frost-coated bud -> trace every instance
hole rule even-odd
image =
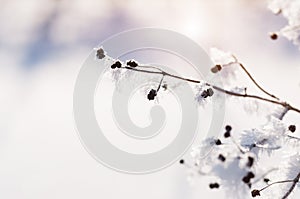
[[[96,51],[96,57],[99,59],[103,59],[105,56],[105,51],[101,48],[95,49]]]
[[[128,66],[133,67],[133,68],[138,66],[138,65],[135,61],[131,60],[126,63],[127,65]]]
[[[252,197],[260,196],[260,191],[256,189],[252,190],[251,193]]]
[[[214,73],[215,73],[219,72],[222,68],[222,66],[218,64],[216,65],[215,66],[211,68],[211,72]]]
[[[111,65],[112,70],[113,69],[117,68],[121,68],[122,65],[120,61],[116,61],[115,63]]]

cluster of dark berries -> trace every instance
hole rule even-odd
[[[155,96],[157,95],[157,91],[153,89],[151,89],[147,96],[148,100],[154,100]]]
[[[133,68],[138,66],[138,63],[134,62],[136,61],[131,60],[129,61],[127,61],[126,65],[132,67],[133,67]]]
[[[251,193],[252,197],[260,196],[260,191],[256,189],[252,190]]]
[[[227,159],[221,154],[219,154],[218,159],[223,162]]]
[[[231,132],[232,128],[230,125],[227,125],[225,128],[226,132],[224,133],[224,137],[227,138],[231,136]]]
[[[115,63],[111,65],[112,70],[113,69],[117,68],[121,68],[122,65],[120,61],[116,61]]]
[[[219,72],[222,68],[222,66],[218,64],[219,65],[215,65],[215,66],[211,68],[211,72],[214,73],[215,73]]]
[[[289,131],[291,131],[293,134],[296,130],[296,126],[295,125],[291,125],[288,127]]]
[[[214,91],[210,88],[209,88],[205,90],[201,93],[201,97],[205,98],[210,97],[214,94]]]
[[[242,181],[247,184],[249,184],[251,179],[255,177],[254,173],[250,171],[251,172],[246,173],[248,174],[242,178]]]
[[[270,37],[272,40],[276,40],[278,37],[279,36],[275,33],[270,33]]]
[[[100,49],[97,49],[96,53],[96,57],[99,59],[103,59],[105,57],[105,53],[103,49],[102,48],[98,48]]]
[[[221,186],[217,183],[210,183],[209,186],[210,190],[211,189],[217,188],[216,189],[220,187]]]

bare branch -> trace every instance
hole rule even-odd
[[[276,99],[277,100],[279,100],[279,98],[272,94],[268,92],[264,89],[258,84],[247,70],[243,65],[242,63],[239,63],[240,66],[243,70],[248,76],[257,87],[263,92],[269,96]]]
[[[220,92],[230,95],[234,96],[239,97],[251,98],[275,104],[280,105],[286,108],[288,110],[286,111],[291,110],[300,113],[300,109],[296,108],[285,102],[284,102],[277,100],[273,100],[255,95],[250,95],[246,93],[244,94],[242,94],[227,90],[217,86],[213,85],[209,83],[205,83],[206,85],[211,87]],[[140,72],[152,74],[157,74],[171,77],[185,81],[195,83],[199,83],[202,81],[182,77],[180,76],[171,74],[160,69],[160,71],[154,71],[142,69],[133,68],[131,67],[126,66],[120,68],[131,70],[138,72]]]
[[[273,168],[269,170],[254,181],[251,183],[254,184],[258,182],[264,178],[269,174],[274,171],[278,170],[278,168]]]
[[[299,181],[300,175],[300,171],[297,176],[292,180],[293,184],[292,185],[288,191],[282,198],[282,199],[286,199],[292,192],[294,189],[296,185]]]

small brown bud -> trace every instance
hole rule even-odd
[[[219,65],[215,65],[215,66],[211,68],[211,72],[214,73],[216,73],[222,69],[222,66],[218,64]]]
[[[276,40],[278,37],[279,36],[275,33],[270,33],[270,37],[272,40]]]
[[[252,190],[251,193],[252,197],[260,196],[260,191],[256,189]]]

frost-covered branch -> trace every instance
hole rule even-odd
[[[300,171],[297,176],[293,179],[292,183],[293,183],[289,190],[287,192],[283,197],[282,199],[286,199],[292,192],[296,186],[297,183],[299,183],[300,175]]]
[[[286,180],[278,181],[271,183],[264,187],[258,190],[259,189],[255,189],[251,191],[252,197],[260,196],[260,193],[264,190],[276,184],[288,183],[292,183],[291,187],[290,187],[286,193],[282,198],[282,199],[286,199],[292,192],[296,186],[297,183],[299,183],[300,173],[300,171],[297,176],[294,179],[290,180]]]
[[[254,78],[250,73],[244,66],[241,62],[239,62],[236,56],[232,54],[231,53],[231,57],[232,57],[234,61],[232,61],[226,64],[221,65],[219,64],[213,67],[211,70],[214,73],[216,73],[222,70],[223,67],[228,67],[233,64],[238,64],[240,68],[244,71],[253,83],[264,93],[273,98],[277,100],[279,100],[279,98],[265,90]]]
[[[271,103],[285,107],[287,111],[291,110],[300,113],[300,109],[297,108],[293,106],[286,102],[280,101],[279,101],[277,97],[264,90],[254,79],[244,66],[240,63],[239,64],[241,67],[246,73],[258,88],[263,91],[263,92],[276,99],[277,100],[274,100],[259,96],[245,93],[238,93],[233,91],[227,90],[218,86],[214,85],[210,83],[199,80],[192,79],[169,73],[163,70],[158,67],[153,67],[155,66],[145,68],[143,65],[139,65],[138,63],[133,61],[127,62],[128,63],[124,66],[119,62],[121,61],[116,61],[112,66],[117,63],[119,63],[122,65],[119,67],[111,67],[114,69],[118,68],[138,72],[151,74],[155,74],[164,76],[168,76],[177,79],[193,83],[204,83],[205,85],[225,94],[237,97],[247,98],[251,98]],[[155,69],[159,71],[154,71],[150,69]],[[236,57],[235,60],[237,60]],[[141,67],[142,69],[139,68]]]

